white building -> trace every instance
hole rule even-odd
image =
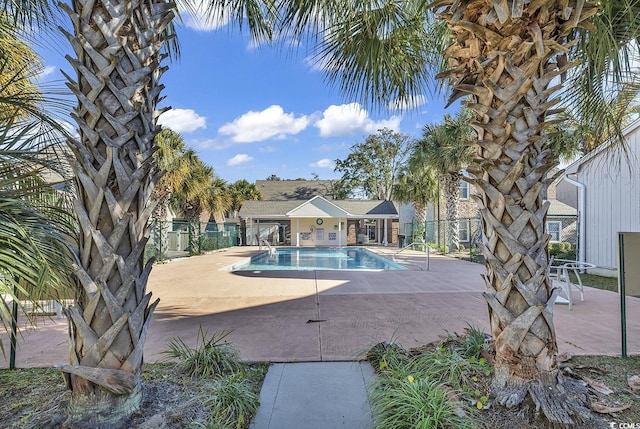
[[[565,181],[574,184],[578,190],[578,209],[580,237],[578,259],[594,264],[598,267],[590,273],[613,276],[617,275],[618,232],[640,232],[640,119],[627,127],[624,132],[626,143],[623,147],[616,147],[609,143],[605,144],[566,167]]]

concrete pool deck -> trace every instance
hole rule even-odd
[[[223,269],[259,252],[258,247],[240,247],[205,255],[177,260],[153,267],[147,288],[161,300],[155,312],[145,346],[145,362],[160,360],[167,343],[172,337],[181,337],[187,344],[195,345],[200,326],[208,334],[230,332],[226,339],[238,348],[243,359],[252,362],[350,361],[360,359],[369,348],[380,341],[394,341],[408,348],[435,341],[453,332],[462,332],[468,323],[489,332],[487,306],[482,296],[484,266],[447,257],[431,255],[429,271],[412,270],[377,272],[347,271],[293,271],[230,272]],[[585,287],[585,302],[576,300],[571,312],[565,304],[554,306],[554,319],[560,351],[572,354],[596,354],[619,355],[621,351],[619,296],[615,293]],[[17,367],[41,367],[68,362],[67,324],[65,320],[42,318],[37,328],[21,326],[23,334],[18,338]],[[640,299],[627,298],[627,333],[629,354],[640,354]],[[399,254],[397,260],[425,266],[425,253],[407,251]],[[0,358],[0,367],[8,368],[8,339],[6,333],[1,334],[7,356]],[[371,248],[387,257],[399,249],[390,247]]]

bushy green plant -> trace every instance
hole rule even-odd
[[[444,244],[442,244],[439,246],[436,244],[438,243],[430,242],[428,244],[431,249],[435,250],[440,253],[449,253],[449,246]]]
[[[387,378],[380,378],[379,384],[375,387],[370,396],[374,418],[374,428],[378,429],[451,428],[474,428],[474,421],[458,411],[455,404],[449,400],[445,386],[435,380],[409,376],[403,379]]]
[[[489,351],[489,345],[487,337],[483,331],[469,324],[465,330],[467,335],[460,337],[460,342],[455,346],[455,350],[462,356],[467,359],[474,358],[479,358],[482,351]]]
[[[259,405],[259,398],[250,383],[240,375],[239,377],[231,377],[227,380],[215,382],[208,392],[196,399],[211,410],[211,417],[203,427],[210,429],[216,428],[233,429],[243,429],[247,427],[252,416],[254,416]]]
[[[381,342],[372,347],[367,354],[367,359],[375,370],[382,371],[402,366],[408,362],[409,358],[407,351],[403,348],[395,343],[391,342]]]
[[[557,259],[574,260],[576,259],[576,245],[566,242],[559,242],[555,243],[549,243],[549,254]]]
[[[480,357],[481,351],[489,349],[487,337],[481,330],[469,325],[464,336],[452,335],[446,341],[435,346],[431,345],[407,352],[399,345],[392,343],[380,343],[373,347],[367,355],[379,374],[370,387],[370,396],[376,424],[375,428],[470,428],[475,427],[467,412],[471,406],[481,409],[487,406],[488,398],[482,386],[481,378],[485,379],[491,372],[491,367],[484,357]]]
[[[165,361],[173,361],[178,369],[191,376],[209,377],[225,373],[233,373],[241,370],[243,365],[240,361],[238,351],[229,343],[225,339],[229,334],[229,332],[218,333],[208,337],[203,331],[202,326],[200,326],[197,340],[197,344],[195,348],[188,346],[180,337],[171,339],[168,345],[168,349],[162,352]]]
[[[441,344],[432,351],[416,356],[411,363],[412,367],[428,374],[431,379],[435,379],[442,383],[445,383],[457,390],[463,390],[468,381],[471,376],[481,374],[486,374],[490,369],[486,363],[486,359],[466,358],[455,349],[446,347]]]

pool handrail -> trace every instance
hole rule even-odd
[[[415,245],[420,245],[425,246],[426,260],[426,270],[429,271],[430,267],[430,250],[428,245],[424,242],[413,242],[408,245],[393,253],[392,258],[394,262],[398,262],[396,260],[396,255],[397,255],[405,250],[409,248],[411,248]],[[422,267],[417,264],[409,263],[403,263],[406,265],[414,265],[419,266],[422,270]]]
[[[270,243],[265,239],[260,239],[258,245],[259,243],[259,250],[262,250],[262,245],[264,244],[268,249],[269,255],[271,256],[275,254],[275,249],[272,248]]]

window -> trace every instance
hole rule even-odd
[[[561,238],[562,228],[562,222],[558,221],[547,221],[546,224],[546,229],[547,233],[551,235],[551,242],[560,242],[562,237]]]
[[[461,181],[460,184],[460,199],[463,200],[468,200],[469,198],[469,183],[465,182],[466,181]]]
[[[461,220],[458,222],[458,226],[459,240],[461,242],[466,242],[465,243],[470,241],[470,229],[469,220]]]

